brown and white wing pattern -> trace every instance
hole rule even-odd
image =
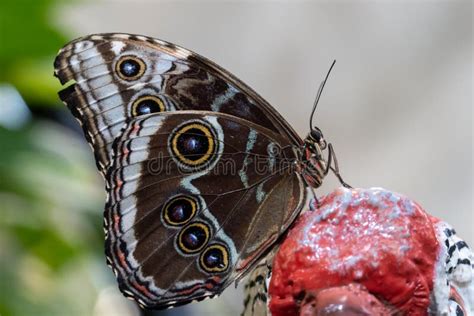
[[[305,188],[298,173],[291,171],[292,162],[297,158],[288,139],[270,130],[245,120],[225,114],[205,111],[180,111],[153,114],[135,119],[129,123],[114,146],[114,160],[107,177],[108,200],[105,211],[106,251],[109,263],[115,271],[122,292],[138,301],[142,306],[150,308],[164,308],[220,294],[224,288],[240,277],[269,251],[278,238],[289,226],[297,215],[305,198]]]
[[[275,251],[274,247],[272,252],[259,262],[248,274],[244,288],[244,307],[241,316],[268,316],[268,287],[271,276],[271,266]]]
[[[83,37],[73,41],[61,49],[55,61],[55,74],[62,84],[69,84],[60,94],[60,97],[82,125],[86,137],[93,148],[98,168],[104,175],[109,165],[112,142],[119,136],[124,125],[134,117],[155,112],[182,110],[205,110],[226,113],[245,119],[279,134],[294,144],[301,144],[301,140],[285,120],[262,98],[250,88],[231,74],[207,59],[190,51],[170,43],[144,36],[124,34],[97,34]]]

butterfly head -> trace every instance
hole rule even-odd
[[[326,140],[324,138],[321,130],[317,127],[313,127],[309,134],[308,135],[305,140],[305,145],[309,147],[309,148],[313,148],[317,146],[319,147],[319,151],[324,150],[327,146]],[[317,150],[316,147],[315,150]]]
[[[315,188],[319,187],[322,183],[323,178],[327,175],[329,169],[327,166],[331,164],[329,157],[327,162],[322,155],[322,151],[329,147],[330,155],[331,153],[332,146],[326,142],[320,129],[313,125],[313,118],[323,90],[330,73],[335,63],[335,59],[330,67],[325,79],[321,83],[316,96],[311,113],[309,121],[310,132],[305,139],[302,152],[303,161],[302,162],[302,173],[307,183]]]
[[[305,179],[308,184],[315,188],[320,186],[324,177],[326,174],[326,162],[322,155],[322,151],[327,148],[327,143],[323,136],[321,130],[317,127],[313,127],[310,132],[305,139],[302,152],[303,160],[302,167],[303,171],[302,173]]]

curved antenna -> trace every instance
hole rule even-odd
[[[313,128],[313,124],[312,126],[313,118],[314,114],[316,109],[323,90],[330,73],[331,73],[331,71],[336,62],[336,60],[334,60],[329,69],[325,78],[321,83],[318,90],[316,97],[311,114],[309,123],[310,127],[310,132]]]

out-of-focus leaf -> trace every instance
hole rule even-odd
[[[98,266],[105,269],[105,265],[99,264],[103,262],[103,235],[100,229],[104,194],[101,181],[95,172],[90,151],[85,142],[69,130],[52,122],[36,122],[19,130],[0,129],[0,232],[0,315],[81,315],[90,314],[97,295],[95,287],[98,277],[88,274],[92,267]],[[105,280],[112,277],[110,273],[105,273]]]
[[[4,75],[5,66],[8,67],[14,66],[9,62],[17,60],[26,60],[41,57],[46,57],[57,52],[58,48],[64,44],[65,38],[56,30],[55,30],[50,22],[50,15],[52,6],[59,1],[49,0],[1,0],[0,5],[0,65],[2,68],[0,75],[0,80],[5,80]]]
[[[36,257],[54,270],[61,268],[68,262],[72,260],[76,260],[78,256],[82,253],[82,247],[78,247],[70,244],[51,228],[46,230],[42,227],[33,228],[29,227],[20,227],[14,227],[11,231],[17,238],[23,249]]]
[[[10,69],[8,81],[16,87],[20,92],[23,98],[32,106],[51,107],[63,107],[62,106],[56,93],[63,88],[59,82],[53,75],[53,70],[52,62],[54,58],[53,55],[44,58],[33,60],[21,60],[16,62],[14,67]]]
[[[14,84],[30,106],[54,106],[58,105],[56,94],[60,86],[52,75],[52,65],[55,54],[67,41],[58,30],[54,29],[51,22],[51,14],[54,4],[59,2],[52,0],[1,0],[0,5],[0,80]]]

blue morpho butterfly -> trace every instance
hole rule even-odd
[[[63,84],[71,83],[58,94],[83,127],[85,136],[93,149],[98,169],[106,180],[107,199],[104,216],[107,261],[115,273],[122,292],[147,308],[166,308],[220,294],[229,284],[239,279],[267,254],[309,201],[308,194],[321,185],[322,180],[330,169],[337,175],[342,184],[332,146],[326,143],[320,130],[310,125],[310,133],[303,141],[288,123],[263,98],[234,76],[209,60],[181,47],[150,37],[125,34],[97,34],[74,40],[61,49],[55,61],[55,74]],[[311,118],[326,80],[327,75],[319,90]],[[326,148],[329,154],[326,160],[321,153]]]

